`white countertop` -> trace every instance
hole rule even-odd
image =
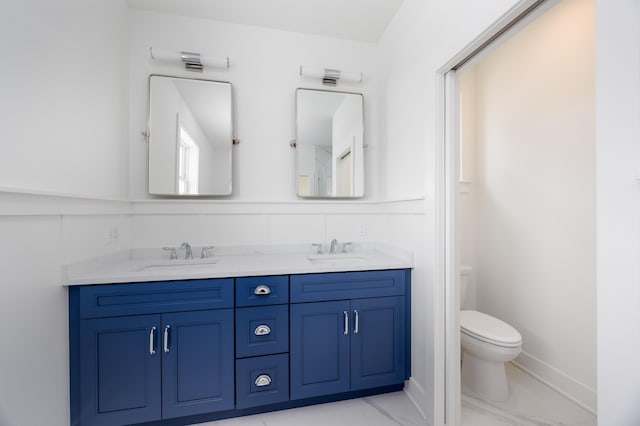
[[[395,269],[413,268],[413,254],[405,250],[379,243],[358,243],[350,247],[349,253],[316,255],[310,244],[300,245],[245,246],[239,247],[216,247],[210,259],[199,259],[201,247],[193,247],[194,259],[182,260],[180,255],[184,256],[184,251],[178,250],[179,260],[169,260],[168,254],[160,249],[135,249],[104,257],[63,267],[63,286],[118,283],[126,283],[194,279],[293,274]]]

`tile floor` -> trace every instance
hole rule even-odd
[[[199,426],[423,426],[427,424],[404,392],[395,392],[381,395],[286,410],[212,422],[204,423]]]
[[[490,403],[466,395],[462,395],[462,426],[501,426],[505,425],[522,426],[597,426],[597,418],[592,414],[512,364],[507,363],[507,373],[511,394],[508,401],[501,403]]]
[[[462,397],[462,426],[594,426],[598,423],[596,417],[513,365],[507,363],[507,370],[511,392],[509,400],[503,403],[490,403],[464,395]],[[428,425],[406,395],[402,391],[388,394],[293,409],[213,422],[204,423],[199,426],[421,426]]]

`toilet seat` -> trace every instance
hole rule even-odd
[[[508,324],[494,317],[477,311],[469,310],[462,310],[460,313],[460,326],[461,332],[469,336],[494,345],[503,347],[512,348],[521,346],[522,342],[522,338],[519,332],[514,328]]]

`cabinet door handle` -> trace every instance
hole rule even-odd
[[[156,354],[155,345],[155,336],[157,327],[153,326],[150,331],[149,340],[149,353],[150,355],[154,355]]]
[[[169,339],[170,325],[166,325],[164,331],[164,352],[167,353],[169,352]]]
[[[267,325],[264,324],[257,326],[254,331],[254,333],[256,336],[260,336],[269,335],[271,332],[271,328]]]
[[[262,387],[270,385],[272,382],[272,380],[270,376],[266,374],[261,374],[256,378],[255,382],[254,382],[257,387]]]
[[[349,333],[349,315],[347,310],[343,311],[344,321],[344,330],[343,334],[346,335],[350,334]]]
[[[271,290],[269,286],[265,285],[260,285],[256,287],[254,291],[254,295],[269,295],[271,292]]]
[[[359,314],[358,310],[354,310],[355,323],[354,328],[354,334],[358,334],[359,330]]]

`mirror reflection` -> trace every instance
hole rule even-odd
[[[148,149],[149,193],[155,195],[184,196],[200,196],[229,195],[232,191],[231,175],[233,136],[232,113],[232,92],[230,83],[153,75],[150,77]]]
[[[297,195],[301,197],[318,198],[355,198],[364,196],[363,117],[363,98],[361,94],[305,89],[297,89],[296,94],[296,181]]]

